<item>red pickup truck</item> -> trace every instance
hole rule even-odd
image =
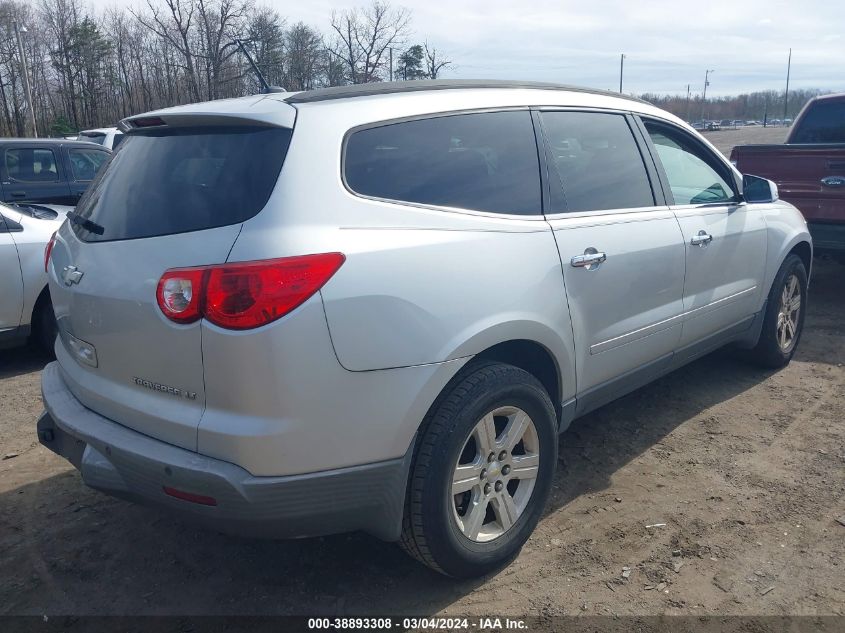
[[[845,259],[845,94],[819,96],[808,102],[796,119],[784,144],[772,145],[747,145],[734,147],[730,159],[742,173],[760,176],[776,182],[781,198],[793,204],[802,212],[808,223],[816,252],[828,252]]]

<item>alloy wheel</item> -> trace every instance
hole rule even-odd
[[[801,306],[801,292],[800,283],[796,274],[791,274],[785,282],[781,296],[781,300],[777,320],[777,340],[780,347],[784,352],[789,351],[797,339],[799,317]]]
[[[528,414],[516,407],[504,406],[489,412],[474,427],[464,445],[453,472],[451,491],[454,517],[461,532],[470,540],[476,542],[488,542],[500,537],[510,530],[520,517],[529,503],[536,481],[540,464],[539,441],[534,423]]]

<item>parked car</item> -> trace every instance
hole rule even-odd
[[[0,349],[15,346],[31,339],[47,351],[52,350],[56,335],[56,328],[47,283],[45,260],[45,248],[71,208],[67,207],[9,203],[0,205],[0,268],[3,272],[0,279]]]
[[[845,261],[845,93],[817,97],[808,102],[796,119],[784,144],[748,145],[734,147],[730,160],[743,172],[756,174],[775,181],[783,198],[798,207],[806,219],[817,251],[831,253]]]
[[[705,129],[709,131],[716,131],[721,130],[721,126],[719,122],[714,121],[710,121],[706,123]]]
[[[59,139],[8,139],[0,139],[0,171],[2,202],[28,202],[74,206],[111,153],[108,149],[94,146],[88,142]]]
[[[115,150],[123,139],[123,133],[116,127],[108,127],[81,131],[79,134],[79,140],[87,141],[99,144],[111,150]]]
[[[766,180],[740,176],[720,153],[678,118],[645,102],[611,93],[518,82],[416,81],[339,87],[182,106],[125,119],[123,146],[56,236],[47,268],[60,332],[56,356],[41,375],[45,409],[37,424],[40,442],[76,465],[88,485],[121,497],[168,508],[220,529],[281,538],[360,530],[401,544],[410,554],[439,572],[462,577],[486,573],[515,557],[543,513],[557,462],[557,435],[578,417],[724,344],[733,342],[766,367],[788,364],[801,336],[812,246],[803,218]]]

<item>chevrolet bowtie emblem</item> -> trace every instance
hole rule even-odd
[[[66,286],[71,286],[72,284],[79,283],[84,274],[83,272],[78,270],[76,266],[64,266],[62,273],[62,278]]]

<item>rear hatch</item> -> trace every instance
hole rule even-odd
[[[191,450],[196,450],[197,429],[205,403],[200,321],[181,325],[165,318],[157,302],[157,284],[167,269],[225,263],[243,222],[261,211],[274,189],[291,137],[291,128],[245,117],[190,115],[171,116],[165,114],[136,119],[143,127],[131,131],[57,235],[50,262],[50,287],[60,331],[57,356],[69,388],[86,407],[132,429]],[[290,107],[276,102],[277,110]]]

